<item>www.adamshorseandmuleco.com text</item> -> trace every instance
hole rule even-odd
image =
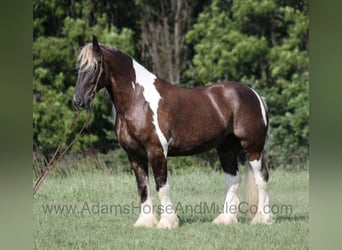
[[[171,213],[175,212],[179,214],[217,214],[221,213],[242,214],[256,213],[258,209],[256,205],[250,205],[246,202],[242,201],[237,205],[226,206],[214,202],[210,203],[204,202],[200,202],[196,204],[187,204],[179,202],[169,206],[155,205],[151,206],[147,205],[141,206],[135,203],[125,204],[113,204],[97,202],[86,202],[75,204],[45,204],[41,205],[41,211],[45,214],[65,214],[98,215],[107,215],[118,216],[135,214],[139,214],[140,212],[147,213],[155,212],[160,213]],[[293,213],[293,207],[289,204],[275,204],[262,207],[263,213],[267,214],[282,215],[289,215]]]

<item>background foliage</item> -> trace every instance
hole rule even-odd
[[[224,80],[237,80],[249,84],[266,98],[270,112],[270,132],[268,146],[268,158],[270,167],[282,167],[291,169],[295,166],[306,165],[308,158],[309,113],[308,102],[309,75],[308,70],[308,29],[309,25],[307,1],[302,0],[298,1],[264,0],[259,1],[245,0],[224,0],[202,1],[198,3],[188,0],[166,1],[143,1],[137,0],[115,1],[98,1],[78,0],[72,1],[50,0],[33,0],[34,17],[33,24],[33,129],[34,153],[47,158],[57,146],[62,135],[73,117],[71,102],[77,75],[75,64],[80,47],[89,42],[92,34],[97,35],[100,42],[117,47],[136,58],[155,73],[165,79],[184,86],[201,86]],[[95,154],[119,149],[114,136],[110,102],[103,93],[96,97],[95,114],[89,128],[73,147],[70,157],[78,157],[86,152]],[[72,132],[71,137],[83,126],[81,120]],[[211,154],[201,157],[210,158]]]

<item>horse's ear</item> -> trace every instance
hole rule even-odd
[[[78,36],[77,38],[79,47],[81,48],[85,45],[84,38],[83,36]]]
[[[97,37],[94,35],[93,36],[92,44],[93,46],[93,51],[96,56],[101,57],[101,51],[98,41]]]

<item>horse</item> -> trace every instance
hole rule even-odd
[[[92,42],[84,46],[81,50],[77,61],[78,73],[75,90],[72,100],[75,109],[89,109],[97,92],[103,88],[107,90],[115,108],[116,112],[115,132],[120,145],[126,152],[136,178],[138,194],[140,198],[140,214],[133,226],[138,227],[177,228],[180,223],[170,196],[170,187],[167,174],[167,157],[191,155],[207,151],[211,149],[216,149],[225,176],[227,187],[227,193],[222,213],[215,218],[213,224],[233,224],[238,223],[237,216],[238,212],[233,210],[239,206],[238,190],[240,181],[238,165],[238,155],[240,151],[244,150],[249,163],[249,167],[252,178],[257,197],[257,210],[251,222],[269,224],[274,221],[274,217],[270,209],[267,185],[269,174],[263,156],[269,123],[266,102],[257,92],[247,85],[237,82],[230,81],[216,83],[208,86],[191,88],[177,87],[152,73],[130,56],[116,48],[99,43],[97,38],[93,36]],[[154,214],[149,181],[148,166],[150,162],[153,171],[156,188],[160,202],[160,219]]]

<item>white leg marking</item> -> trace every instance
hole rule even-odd
[[[157,135],[162,146],[165,158],[167,157],[168,146],[169,144],[166,139],[160,128],[158,120],[158,108],[161,97],[159,93],[154,84],[157,77],[133,59],[133,66],[135,71],[136,79],[136,83],[140,85],[144,88],[143,94],[145,99],[149,104],[150,108],[153,113],[153,123],[155,127]]]
[[[239,186],[240,178],[239,172],[235,175],[236,176],[225,173],[225,174],[227,186],[228,193],[227,191],[226,199],[224,205],[224,209],[222,213],[213,221],[213,223],[218,224],[234,224],[238,222],[237,220],[237,216],[239,207],[239,200],[237,194]]]
[[[270,209],[269,198],[267,191],[267,183],[262,176],[261,171],[262,163],[261,158],[258,160],[250,161],[250,164],[252,168],[254,174],[255,182],[257,186],[258,190],[258,209],[256,214],[252,221],[253,224],[258,223],[263,223],[270,224],[274,222],[274,216]]]
[[[251,89],[257,97],[259,101],[261,111],[264,123],[265,123],[265,126],[267,126],[267,123],[266,112],[264,104],[261,98],[257,92],[253,89],[251,87]]]
[[[172,204],[170,196],[170,187],[168,183],[168,181],[164,186],[160,188],[158,194],[161,204],[161,218],[159,224],[156,226],[159,228],[165,228],[169,229],[176,228],[179,226],[179,221],[177,216],[174,210],[173,204]]]
[[[145,181],[147,189],[147,197],[146,201],[141,204],[141,208],[139,217],[137,221],[135,222],[134,227],[152,227],[158,224],[158,220],[154,213],[153,208],[153,206],[150,192],[149,181],[147,176],[145,180]]]

